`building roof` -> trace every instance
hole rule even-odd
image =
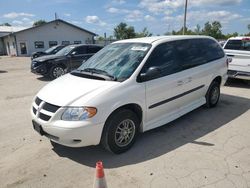
[[[15,33],[13,34],[18,33],[24,32],[26,31],[35,29],[39,27],[43,27],[45,25],[55,22],[61,22],[75,28],[88,33],[92,35],[96,36],[98,35],[94,33],[82,28],[70,23],[60,19],[56,19],[56,20],[51,21],[41,25],[28,28],[23,28],[20,30],[13,31],[15,30],[13,30],[8,33]],[[10,26],[0,26],[1,27],[8,27]],[[15,28],[16,27],[11,27],[11,28]],[[10,28],[8,29],[11,30]],[[0,31],[1,33],[1,28]]]
[[[27,28],[25,27],[11,26],[0,26],[0,32],[3,33],[1,32],[6,33],[16,32]]]

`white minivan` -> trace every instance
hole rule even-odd
[[[49,138],[54,147],[58,144],[73,147],[78,147],[101,144],[108,150],[114,153],[122,153],[129,149],[134,143],[139,132],[144,132],[163,125],[205,104],[209,107],[215,107],[220,97],[220,85],[224,84],[227,77],[227,59],[222,48],[213,38],[205,36],[159,36],[118,41],[108,45],[84,63],[76,70],[53,81],[40,90],[33,102],[31,111],[33,126],[36,131]]]

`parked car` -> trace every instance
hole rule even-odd
[[[223,41],[218,41],[221,46],[223,47],[226,42],[225,40],[221,40]]]
[[[40,74],[51,78],[54,79],[61,76],[66,73],[71,71],[77,68],[81,65],[83,61],[85,61],[93,55],[103,47],[101,46],[89,44],[79,44],[77,45],[71,45],[67,46],[59,51],[54,55],[43,56],[32,60],[31,65],[31,72],[38,74]]]
[[[226,54],[230,59],[231,57],[231,62],[229,63],[228,72],[228,76],[231,78],[241,79],[250,81],[250,37],[233,37],[228,39],[224,46],[224,50]]]
[[[67,45],[57,45],[55,46],[54,46],[44,51],[40,51],[32,53],[31,58],[32,61],[34,59],[42,56],[55,54]]]
[[[101,144],[108,150],[114,153],[122,153],[129,149],[134,143],[139,132],[144,132],[163,125],[205,104],[209,107],[215,107],[219,100],[220,94],[220,85],[224,84],[227,77],[227,59],[222,48],[215,39],[205,36],[160,36],[118,41],[107,46],[92,57],[76,70],[53,81],[40,90],[36,96],[32,105],[31,114],[34,129],[39,133],[49,138],[53,146],[59,144],[72,147],[78,147]]]

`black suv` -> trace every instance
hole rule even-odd
[[[31,67],[31,72],[45,76],[54,79],[66,73],[78,68],[79,66],[97,52],[104,47],[96,45],[88,44],[79,44],[77,45],[70,45],[65,47],[54,55],[43,56],[32,60]]]
[[[55,46],[54,46],[44,51],[40,51],[32,53],[31,57],[31,61],[32,60],[39,57],[47,55],[51,55],[55,54],[67,45],[57,45]]]

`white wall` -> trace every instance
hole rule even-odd
[[[57,24],[54,22],[51,23],[43,26],[17,33],[16,32],[16,36],[18,51],[18,55],[21,56],[21,52],[20,45],[21,41],[26,43],[27,50],[27,54],[28,56],[37,51],[43,51],[49,48],[49,41],[57,41],[59,45],[60,44],[64,41],[68,41],[72,44],[76,41],[81,41],[82,45],[83,44],[89,41],[92,43],[92,41],[93,35],[71,26],[62,22],[58,21]],[[44,48],[40,48],[36,50],[34,42],[37,41],[43,41],[44,43]]]

